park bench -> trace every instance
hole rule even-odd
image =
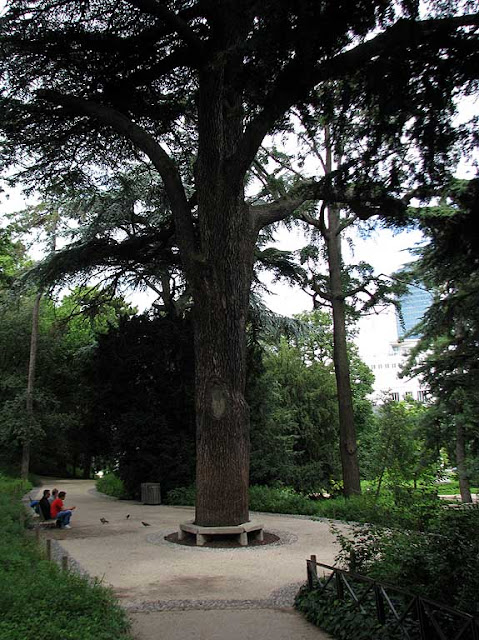
[[[38,514],[37,527],[48,528],[52,528],[56,527],[57,520],[55,519],[45,519],[44,515],[41,509],[39,507]]]

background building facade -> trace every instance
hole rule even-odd
[[[401,367],[407,359],[411,350],[417,343],[419,335],[414,329],[433,300],[429,291],[416,287],[411,287],[409,293],[401,299],[401,314],[399,314],[393,305],[380,313],[363,318],[360,323],[360,330],[358,342],[359,352],[362,358],[371,369],[375,377],[374,388],[374,397],[378,399],[385,394],[389,394],[396,400],[402,400],[408,397],[421,401],[425,400],[427,389],[417,377],[399,377]]]

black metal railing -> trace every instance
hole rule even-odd
[[[396,631],[398,637],[410,640],[479,640],[479,618],[426,598],[412,594],[404,589],[376,581],[365,576],[317,562],[316,555],[307,560],[308,589],[318,589],[322,592],[334,590],[335,599],[349,602],[364,614],[376,617],[377,621],[391,631]],[[318,577],[318,566],[330,573],[319,580]]]

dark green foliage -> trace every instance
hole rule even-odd
[[[360,496],[352,496],[347,499],[340,497],[328,500],[323,500],[317,503],[317,515],[322,517],[350,522],[360,522],[401,528],[414,529],[422,531],[426,529],[429,522],[435,518],[442,507],[435,493],[429,490],[415,490],[401,487],[397,487],[392,491],[385,491],[378,497],[371,492],[365,492]]]
[[[8,459],[11,465],[17,464],[22,444],[25,438],[31,440],[31,467],[36,473],[66,475],[82,469],[87,478],[89,474],[92,458],[104,453],[108,446],[102,433],[91,420],[92,388],[91,364],[97,336],[117,321],[118,316],[129,312],[122,299],[101,299],[90,290],[77,290],[58,304],[46,297],[41,300],[34,397],[33,403],[34,415],[33,424],[26,420],[26,391],[34,295],[25,294],[17,297],[1,296],[0,309],[0,458]]]
[[[324,591],[319,587],[310,591],[306,587],[302,587],[295,600],[295,607],[311,622],[336,639],[341,640],[386,640],[404,640],[402,633],[389,632],[377,621],[374,601],[366,600],[360,610],[350,598],[343,600],[338,599],[333,585],[332,589],[330,586]]]
[[[265,331],[250,347],[250,372],[247,397],[251,407],[251,483],[256,484],[279,484],[293,487],[296,491],[308,493],[324,490],[330,492],[339,482],[341,477],[338,450],[338,417],[336,385],[332,360],[332,326],[330,314],[323,312],[303,313],[295,318],[302,330],[278,335]],[[352,385],[354,415],[361,430],[372,417],[371,404],[366,395],[371,391],[372,374],[359,358],[353,346],[349,345],[351,354]]]
[[[410,399],[396,401],[387,396],[382,402],[361,435],[360,449],[363,477],[372,481],[379,495],[382,484],[391,486],[406,485],[412,482],[416,485],[420,482],[431,482],[437,475],[439,467],[439,449],[437,441],[433,441],[429,438],[425,424],[430,409],[425,405]]]
[[[179,487],[171,490],[167,493],[166,498],[166,503],[172,505],[194,506],[196,497],[196,490],[194,486],[189,486],[187,487]]]
[[[463,432],[465,443],[461,455],[466,461],[456,461],[464,480],[473,479],[479,466],[479,406],[477,390],[479,382],[479,307],[477,303],[479,292],[479,234],[477,220],[479,205],[479,179],[451,181],[443,190],[436,206],[425,207],[422,211],[421,227],[429,243],[418,251],[419,258],[410,269],[411,275],[426,283],[435,293],[435,298],[421,325],[422,337],[412,354],[406,372],[420,375],[430,389],[434,407],[429,424],[429,432],[447,449],[453,460],[456,456],[455,446],[456,434]]]
[[[2,526],[0,530],[0,640],[24,640],[31,637],[41,640],[125,640],[129,638],[127,617],[116,602],[113,593],[98,584],[68,572],[63,572],[54,564],[43,559],[34,543],[25,537],[23,526],[20,520],[24,507],[19,498],[28,487],[23,483],[0,476],[0,508],[2,515]]]
[[[444,507],[429,519],[423,532],[407,530],[394,530],[375,527],[354,527],[351,537],[339,535],[342,549],[341,556],[343,563],[349,568],[352,562],[355,571],[380,581],[387,582],[477,616],[479,610],[477,595],[479,588],[479,543],[477,533],[479,522],[479,508],[455,509]]]
[[[122,321],[119,326],[100,338],[94,365],[96,383],[95,406],[95,421],[101,432],[110,434],[111,442],[110,456],[118,465],[118,472],[128,496],[139,497],[141,482],[160,482],[164,493],[173,488],[190,483],[194,478],[194,452],[195,430],[194,397],[194,364],[192,331],[189,319],[173,319],[165,317],[150,318],[145,315]]]
[[[250,508],[255,511],[262,511],[274,513],[313,515],[317,512],[317,507],[315,502],[300,494],[288,487],[282,487],[278,488],[261,486],[251,486],[249,492],[250,504]]]
[[[289,487],[281,487],[277,488],[265,486],[251,485],[249,489],[250,508],[255,511],[260,511],[276,513],[312,515],[317,511],[317,503],[298,493]],[[195,488],[191,486],[179,488],[172,490],[167,494],[166,501],[169,504],[180,505],[194,505],[195,501]]]
[[[263,357],[264,373],[254,381],[254,394],[252,398],[251,427],[251,482],[261,484],[280,482],[305,491],[312,491],[329,486],[332,478],[337,472],[336,448],[337,412],[335,398],[334,376],[331,366],[319,361],[306,365],[300,351],[283,338],[277,348],[268,349]]]

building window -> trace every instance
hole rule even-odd
[[[398,402],[400,398],[399,393],[397,392],[390,392],[390,398],[394,401]]]
[[[414,397],[413,396],[412,392],[408,391],[404,393],[404,397],[405,399],[408,398],[410,399]]]
[[[427,398],[427,392],[423,390],[419,390],[417,393],[417,400],[420,402],[425,402]]]

